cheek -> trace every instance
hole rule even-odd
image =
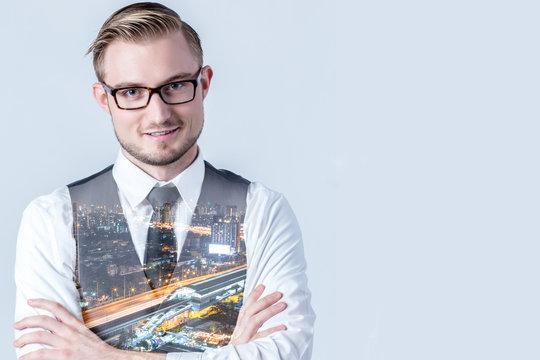
[[[201,127],[202,123],[202,120],[199,114],[195,115],[197,116],[192,115],[188,124],[186,125],[189,133],[192,134],[198,132]]]
[[[203,114],[202,110],[199,110],[190,114],[190,118],[189,125],[191,129],[198,129],[201,127],[203,120]]]
[[[140,129],[138,125],[139,123],[134,117],[130,116],[126,116],[127,114],[114,114],[113,117],[113,124],[117,132],[124,134],[133,133],[138,133]]]

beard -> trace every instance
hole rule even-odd
[[[188,150],[192,148],[196,143],[202,131],[204,123],[204,119],[199,130],[194,133],[190,133],[185,141],[183,142],[178,150],[165,151],[170,146],[162,142],[161,147],[165,154],[144,152],[138,145],[129,143],[120,138],[115,130],[116,137],[122,148],[129,154],[142,163],[153,166],[165,166],[174,163],[184,156]],[[160,126],[166,127],[172,125],[165,123]]]

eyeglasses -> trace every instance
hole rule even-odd
[[[168,83],[155,88],[143,87],[127,87],[114,89],[103,82],[102,83],[106,91],[112,95],[118,108],[125,110],[133,110],[145,108],[147,107],[153,94],[158,93],[162,101],[167,104],[172,105],[187,103],[194,100],[196,88],[201,79],[202,73],[202,66],[198,71],[198,77],[194,80],[185,80]]]

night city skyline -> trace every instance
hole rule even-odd
[[[206,348],[226,345],[230,339],[242,301],[245,283],[246,251],[243,235],[243,223],[245,212],[234,206],[206,203],[196,207],[189,225],[174,222],[173,209],[168,203],[158,210],[158,221],[150,224],[150,232],[154,228],[165,228],[175,230],[184,240],[179,256],[172,273],[164,274],[164,285],[152,291],[144,274],[145,268],[136,253],[124,213],[120,205],[102,206],[74,204],[74,234],[77,239],[77,261],[78,287],[81,298],[81,308],[86,325],[108,343],[119,348],[146,351],[202,351]],[[170,262],[167,257],[162,262]]]

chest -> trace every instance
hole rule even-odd
[[[235,186],[218,177],[204,181],[197,207],[189,216],[178,216],[172,226],[177,234],[182,234],[173,273],[162,276],[171,276],[166,286],[155,288],[149,286],[144,264],[137,252],[135,238],[140,240],[146,221],[142,220],[136,227],[132,222],[138,218],[124,213],[116,185],[110,174],[105,173],[98,179],[78,188],[70,188],[73,208],[73,234],[76,241],[77,256],[75,281],[79,291],[83,318],[87,327],[110,344],[119,348],[143,351],[194,351],[226,345],[230,338],[242,303],[246,274],[246,252],[243,230],[247,185]]]

